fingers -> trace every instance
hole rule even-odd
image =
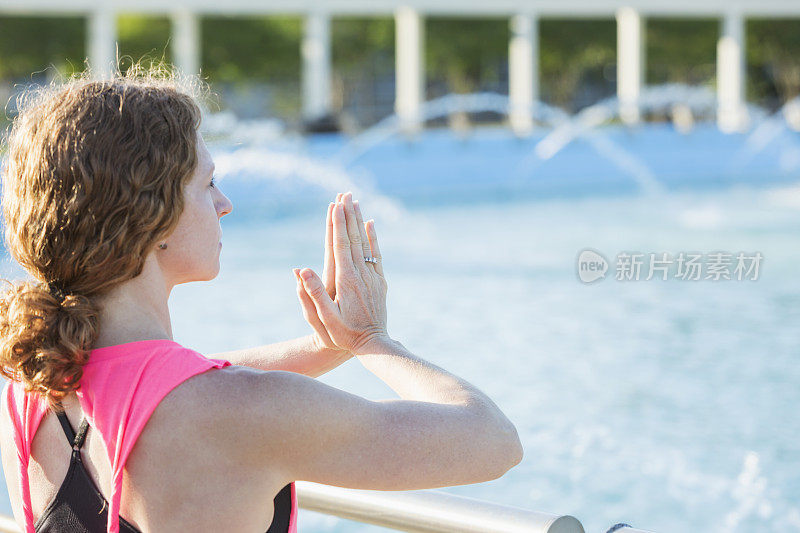
[[[346,224],[344,208],[341,202],[337,202],[334,207],[332,212],[333,226],[333,249],[335,265],[335,277],[338,278],[342,273],[355,274],[358,272],[353,262],[351,248],[351,244],[348,235]]]
[[[323,325],[332,324],[336,318],[338,313],[338,307],[330,298],[321,280],[314,271],[308,268],[304,268],[298,272],[302,280],[304,290],[311,299],[316,310],[316,313]]]
[[[362,246],[362,251],[363,257],[371,256],[369,243],[367,237],[362,215],[359,203],[356,199],[353,203]],[[366,265],[372,265],[372,263],[366,263]]]
[[[334,228],[332,215],[335,203],[330,203],[328,207],[326,218],[326,225],[325,248],[324,256],[323,279],[328,294],[331,299],[335,298],[335,261],[333,243],[333,234]],[[300,278],[297,279],[301,282]]]
[[[345,207],[347,234],[350,241],[351,247],[352,260],[357,269],[365,280],[369,274],[364,257],[361,239],[361,233],[359,229],[354,206],[352,199],[352,193],[348,192],[343,195],[343,199]]]
[[[296,277],[297,282],[296,291],[300,301],[304,318],[319,336],[322,340],[329,340],[330,338],[324,325],[320,320],[316,308],[312,299],[307,292],[303,284],[303,281],[299,274],[300,269],[296,268],[293,271]]]
[[[374,265],[376,271],[382,278],[384,275],[382,264],[383,264],[382,258],[378,242],[373,219],[370,219],[366,224],[367,235],[372,256],[379,260]]]

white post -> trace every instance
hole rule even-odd
[[[512,128],[517,135],[522,136],[530,134],[533,127],[532,115],[534,102],[538,100],[538,84],[539,80],[538,63],[538,16],[531,14],[518,14],[511,18],[511,39],[509,45],[509,119]]]
[[[420,130],[421,110],[421,102],[424,98],[423,48],[424,30],[424,21],[417,11],[409,7],[404,6],[397,9],[395,14],[396,30],[396,93],[395,110],[403,128],[408,134]]]
[[[718,104],[717,117],[718,127],[723,131],[728,132],[739,131],[746,126],[747,118],[744,103],[745,69],[744,40],[744,18],[740,12],[730,11],[725,14],[722,24],[722,30],[717,49],[717,94]]]
[[[330,17],[328,13],[320,11],[315,11],[308,14],[305,21],[305,31],[302,46],[303,70],[303,114],[306,119],[315,119],[326,115],[330,112],[331,100],[331,55],[330,32]]]
[[[116,68],[116,13],[110,7],[99,7],[91,13],[89,18],[88,39],[87,47],[90,68],[94,79],[108,79]]]
[[[186,75],[195,75],[200,73],[200,42],[198,16],[187,9],[182,9],[172,13],[173,53],[175,61],[175,65]]]
[[[639,101],[640,89],[642,84],[645,60],[643,19],[637,11],[629,7],[625,7],[618,10],[616,15],[617,25],[617,94],[620,111],[620,118],[627,124],[637,123],[640,119]]]

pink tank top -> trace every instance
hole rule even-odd
[[[197,352],[168,339],[138,341],[92,350],[89,360],[84,368],[80,389],[76,392],[81,407],[91,427],[97,431],[105,444],[113,476],[113,484],[109,507],[107,533],[118,533],[123,467],[137,439],[158,403],[174,388],[190,377],[210,369],[232,365],[228,360],[208,358]],[[22,383],[8,380],[2,393],[13,423],[13,430],[19,464],[20,492],[22,496],[26,533],[34,533],[34,523],[29,485],[28,468],[32,442],[41,421],[47,413],[47,404],[36,395],[25,393]],[[297,498],[293,481],[291,487],[291,513],[288,532],[296,533]]]

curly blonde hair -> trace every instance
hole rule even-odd
[[[184,205],[183,189],[197,165],[196,145],[201,116],[192,86],[165,71],[133,68],[108,80],[92,81],[86,73],[24,95],[7,139],[7,164],[2,176],[2,206],[5,228],[5,246],[13,258],[35,279],[16,282],[2,279],[9,287],[0,296],[0,374],[24,384],[26,390],[40,394],[52,409],[60,410],[59,401],[80,386],[81,372],[99,332],[99,311],[95,297],[142,272],[147,254],[175,228]]]

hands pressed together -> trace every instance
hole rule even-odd
[[[314,330],[318,344],[327,348],[351,352],[358,356],[370,341],[388,337],[386,303],[387,284],[383,274],[382,262],[373,220],[364,222],[358,201],[352,201],[352,193],[338,193],[335,203],[329,204],[327,214],[324,266],[322,280],[311,268],[293,269],[297,280],[297,293],[301,303],[304,317]],[[376,257],[377,263],[366,262],[365,257]]]

